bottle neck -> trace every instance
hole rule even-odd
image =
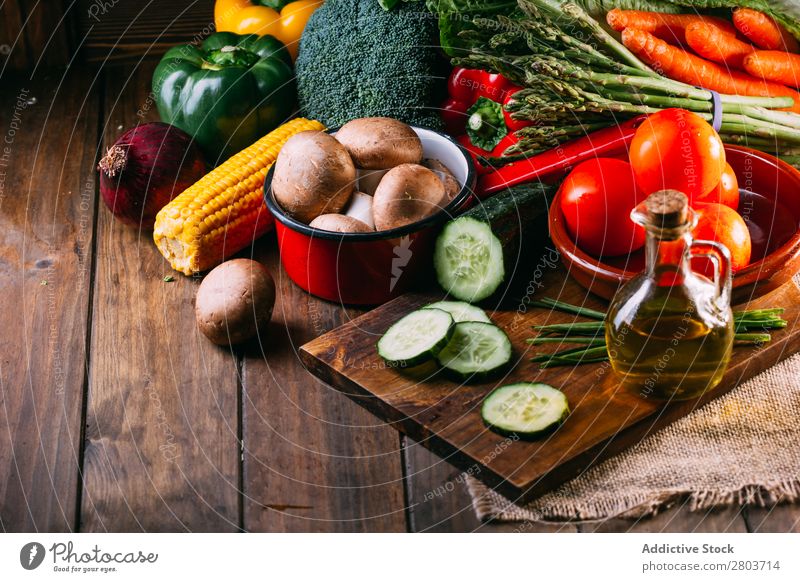
[[[686,277],[691,271],[691,261],[689,251],[691,244],[691,235],[688,229],[672,233],[659,233],[662,238],[656,235],[652,230],[648,229],[646,241],[646,271],[649,276],[655,279],[659,286],[670,286],[681,285]]]

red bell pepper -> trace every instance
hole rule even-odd
[[[521,88],[499,74],[480,70],[455,67],[448,78],[448,97],[441,107],[441,115],[448,131],[475,159],[476,167],[481,174],[489,172],[491,168],[480,162],[482,158],[498,157],[511,145],[517,142],[514,132],[532,123],[512,119],[504,107]]]
[[[482,198],[509,187],[536,179],[540,180],[560,175],[576,164],[594,157],[613,157],[625,153],[633,138],[637,127],[645,120],[643,115],[617,125],[602,129],[562,144],[555,148],[520,161],[513,162],[481,177],[477,189],[478,196]]]

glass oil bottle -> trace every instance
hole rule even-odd
[[[730,256],[727,248],[715,242],[692,240],[691,231],[696,221],[685,194],[670,189],[652,194],[631,212],[632,220],[646,229],[646,269],[620,288],[611,302],[605,324],[606,339],[612,368],[625,384],[635,388],[643,398],[686,399],[699,396],[719,383],[730,360],[734,335],[733,315],[730,306],[731,282]],[[691,264],[692,257],[705,257],[714,267],[714,281],[692,271]]]

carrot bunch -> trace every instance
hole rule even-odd
[[[607,13],[607,22],[615,30],[622,32],[623,44],[646,63],[671,79],[727,94],[767,97],[788,96],[794,99],[793,111],[800,114],[800,93],[789,87],[800,87],[800,55],[792,53],[800,49],[796,39],[781,25],[766,14],[746,8],[737,8],[733,14],[733,23],[718,17],[686,14],[664,14],[652,12],[613,9]],[[681,47],[686,45],[693,53]]]
[[[477,19],[469,41],[479,48],[453,60],[455,65],[500,73],[522,88],[505,108],[514,119],[532,123],[517,132],[514,154],[495,161],[499,165],[547,150],[586,131],[607,127],[639,115],[648,115],[674,107],[690,111],[709,121],[718,116],[720,137],[726,144],[742,144],[776,154],[800,166],[800,91],[745,71],[745,62],[755,65],[754,56],[764,49],[751,43],[730,21],[694,15],[669,15],[615,10],[608,13],[612,28],[622,29],[622,40],[597,22],[579,3],[566,0],[517,0],[521,11],[511,28],[507,17],[500,15]],[[703,42],[706,57],[695,53],[687,39],[698,46]],[[719,102],[723,111],[714,109]]]

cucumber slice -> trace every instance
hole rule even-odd
[[[475,378],[480,379],[488,376],[502,368],[510,362],[512,354],[511,342],[505,333],[498,327],[490,323],[468,321],[457,323],[452,338],[445,348],[438,354],[437,358],[441,366],[461,379]]]
[[[454,322],[452,316],[445,311],[437,309],[420,309],[405,316],[390,327],[377,343],[377,352],[390,366],[404,368],[420,364],[435,357],[449,342],[454,332]]]
[[[492,322],[485,312],[480,308],[461,301],[442,301],[430,304],[423,308],[432,308],[439,309],[450,313],[456,323],[467,321],[476,321],[490,323]]]
[[[505,276],[502,244],[492,231],[490,225],[470,217],[464,216],[448,223],[437,239],[434,254],[434,265],[440,285],[449,293],[458,299],[470,302],[477,302],[490,296],[501,284]]]
[[[569,413],[568,400],[562,392],[546,384],[538,383],[516,383],[496,388],[484,401],[481,413],[483,420],[489,427],[502,433],[528,438],[537,436],[555,428],[565,420]]]

